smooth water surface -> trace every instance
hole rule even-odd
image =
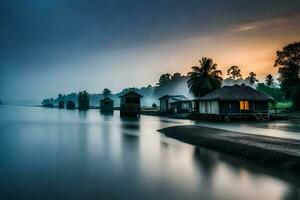
[[[294,121],[286,120],[284,121],[271,121],[261,122],[247,121],[237,122],[239,121],[231,122],[195,122],[196,125],[211,127],[225,130],[234,131],[250,134],[262,135],[267,136],[284,138],[295,139],[300,140],[300,126],[299,121]]]
[[[56,199],[152,199],[217,199],[260,200],[299,199],[299,177],[287,172],[276,172],[265,169],[238,158],[195,147],[166,137],[155,130],[170,126],[194,123],[190,121],[147,116],[141,116],[139,120],[127,119],[120,119],[118,111],[111,115],[103,115],[97,110],[92,110],[85,112],[41,108],[7,107],[1,106],[0,111],[0,199]]]

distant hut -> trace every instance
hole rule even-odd
[[[69,109],[75,109],[75,103],[72,101],[67,101],[66,108]]]
[[[142,95],[139,94],[133,91],[129,91],[131,92],[128,92],[119,97],[120,99],[120,115],[123,116],[128,116],[139,117],[141,112],[141,101]]]
[[[248,86],[244,85],[235,85],[233,86],[225,86],[210,93],[204,96],[199,98],[199,111],[200,115],[206,115],[215,116],[227,119],[231,117],[254,117],[259,120],[269,118],[269,102],[275,102],[273,98]]]
[[[64,109],[65,108],[65,104],[64,101],[60,100],[58,104],[58,108],[60,109]]]
[[[192,111],[192,100],[189,99],[183,95],[166,95],[159,98],[160,104],[160,112],[163,113],[188,113]]]
[[[106,98],[100,100],[100,111],[103,112],[113,112],[114,108],[114,101],[111,99],[107,97],[104,97]]]

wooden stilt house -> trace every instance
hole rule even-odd
[[[233,86],[225,86],[210,93],[200,98],[199,99],[199,111],[200,115],[213,116],[224,118],[233,117],[253,117],[257,119],[267,119],[269,116],[269,102],[275,102],[273,98],[248,86],[244,85],[235,85]]]

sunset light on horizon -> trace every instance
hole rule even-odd
[[[249,72],[255,72],[259,80],[263,81],[266,75],[270,73],[277,77],[277,68],[273,67],[276,51],[288,44],[299,40],[300,26],[299,2],[291,0],[295,6],[290,6],[282,1],[275,3],[268,1],[255,1],[251,3],[244,3],[234,0],[230,3],[226,1],[207,2],[203,1],[191,1],[187,3],[171,3],[156,1],[147,4],[139,3],[126,4],[114,2],[94,2],[89,5],[77,0],[70,6],[65,1],[37,2],[15,4],[5,1],[1,7],[1,16],[0,21],[3,28],[1,34],[0,65],[2,99],[40,99],[46,96],[54,96],[59,92],[64,93],[77,92],[85,89],[92,93],[96,93],[108,86],[113,92],[118,92],[127,87],[140,87],[156,84],[161,74],[179,72],[186,75],[191,69],[203,57],[208,57],[213,59],[223,73],[223,78],[227,77],[226,70],[234,64],[240,67],[244,78],[248,76]],[[109,13],[106,8],[115,8],[115,13]],[[129,6],[134,6],[134,10],[125,10]],[[138,75],[130,78],[131,74]],[[98,6],[100,10],[94,9]]]

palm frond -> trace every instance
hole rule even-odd
[[[215,64],[211,58],[204,57],[199,60],[200,65],[198,66],[193,66],[192,68],[192,72],[187,73],[190,77],[187,83],[190,93],[194,95],[195,97],[199,97],[204,95],[222,86],[223,78],[221,77],[222,73],[221,70],[217,70],[217,64]]]

